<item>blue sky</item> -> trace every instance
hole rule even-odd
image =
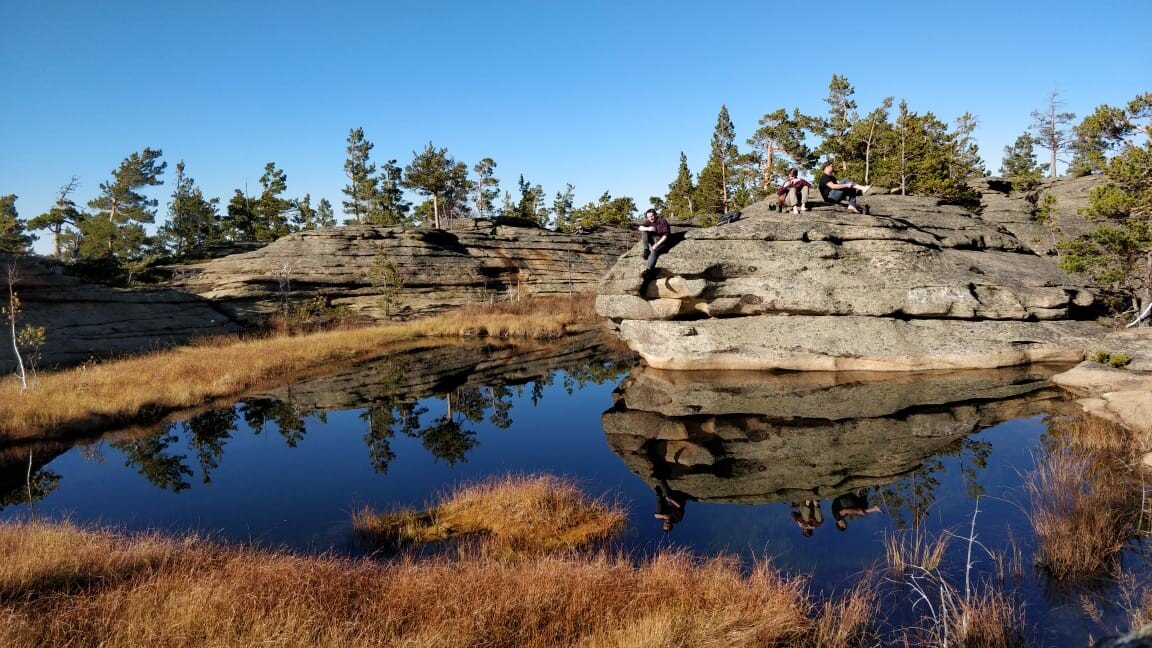
[[[31,217],[51,207],[56,189],[75,174],[81,181],[76,202],[88,202],[124,157],[145,147],[162,148],[170,171],[180,159],[207,195],[227,199],[237,187],[256,187],[266,161],[286,170],[290,196],[328,197],[339,211],[347,131],[359,125],[376,145],[372,157],[406,162],[430,140],[470,166],[484,156],[494,157],[503,188],[514,191],[520,173],[552,194],[572,182],[578,203],[594,200],[602,191],[631,196],[643,207],[649,196],[665,193],[684,150],[694,173],[704,165],[718,109],[727,104],[741,143],[754,132],[758,118],[780,106],[823,115],[830,76],[841,73],[854,85],[861,114],[889,95],[950,122],[967,110],[981,121],[976,136],[989,170],[998,171],[1003,148],[1020,134],[1054,89],[1080,118],[1102,103],[1121,105],[1140,92],[1152,91],[1152,47],[1140,2],[927,2],[815,3],[723,2],[356,2],[287,0],[217,2],[0,0],[0,194],[16,193],[21,217]],[[163,212],[171,184],[153,189]]]

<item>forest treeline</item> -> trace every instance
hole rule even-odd
[[[766,113],[741,146],[726,107],[721,106],[712,135],[710,155],[695,174],[683,152],[665,195],[649,197],[649,203],[673,219],[710,223],[715,217],[768,197],[791,166],[812,175],[825,160],[834,162],[837,175],[915,195],[929,195],[964,204],[979,198],[968,182],[988,174],[973,136],[978,121],[967,112],[948,124],[929,111],[921,113],[889,96],[869,109],[857,105],[854,88],[844,76],[832,76],[823,116],[782,108]],[[23,253],[38,234],[51,240],[52,256],[97,271],[88,273],[123,282],[160,263],[204,258],[231,242],[270,241],[293,232],[338,224],[336,209],[328,199],[291,195],[286,171],[269,161],[254,191],[237,188],[228,200],[205,196],[181,161],[175,164],[163,221],[151,236],[144,226],[158,222],[159,201],[142,193],[161,184],[168,165],[160,149],[147,148],[126,157],[86,204],[77,203],[78,178],[64,182],[50,210],[24,221],[18,214],[15,195],[0,195],[0,251]],[[1148,268],[1139,286],[1145,295],[1152,282],[1152,235],[1147,224],[1152,188],[1149,137],[1150,94],[1139,95],[1122,108],[1102,105],[1077,124],[1054,92],[1013,145],[1005,148],[1000,172],[1024,190],[1055,174],[1061,162],[1072,175],[1106,173],[1110,181],[1099,189],[1086,216],[1100,220],[1100,228],[1087,238],[1064,242],[1066,267],[1130,292],[1141,258]],[[340,205],[344,223],[441,227],[458,218],[499,218],[567,231],[592,226],[628,226],[639,210],[634,198],[604,193],[596,200],[576,207],[571,183],[551,195],[521,174],[509,187],[499,179],[497,162],[489,157],[470,165],[430,142],[402,166],[397,159],[372,160],[375,147],[360,127],[348,134],[344,169],[347,179]],[[1044,164],[1039,163],[1037,149],[1047,152]]]

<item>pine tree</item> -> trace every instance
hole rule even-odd
[[[1130,123],[1124,109],[1102,105],[1073,128],[1073,140],[1071,145],[1074,155],[1068,170],[1073,176],[1081,176],[1102,172],[1108,164],[1108,157],[1124,140],[1123,134]]]
[[[1042,171],[1037,162],[1034,147],[1035,140],[1029,132],[1025,132],[1018,137],[1012,146],[1006,146],[1000,170],[1001,174],[1012,181],[1017,188],[1027,190],[1040,181]]]
[[[804,143],[804,121],[797,111],[790,117],[785,109],[781,108],[766,114],[758,122],[760,127],[746,142],[757,151],[760,165],[760,185],[763,190],[767,191],[775,187],[777,178],[784,178],[791,167],[805,167],[812,164],[812,153]]]
[[[344,213],[351,216],[356,223],[369,222],[371,213],[378,203],[378,180],[375,175],[376,167],[370,161],[370,153],[374,145],[366,139],[362,128],[355,128],[350,130],[347,141],[347,156],[344,166],[344,170],[349,179],[349,184],[343,188],[343,193],[349,198],[343,202]]]
[[[217,206],[218,200],[214,198],[210,200],[204,198],[201,190],[195,186],[194,180],[186,175],[184,161],[179,161],[176,166],[175,186],[169,206],[169,220],[160,230],[161,239],[167,243],[174,254],[180,258],[203,258],[207,253],[207,246],[222,239]]]
[[[56,202],[49,211],[33,218],[28,221],[28,228],[34,230],[47,230],[51,232],[53,237],[54,256],[58,259],[63,259],[63,247],[66,236],[66,226],[76,227],[81,215],[75,203],[68,197],[78,186],[78,179],[74,176],[58,190]]]
[[[974,116],[966,112],[955,120],[955,128],[949,137],[951,148],[948,169],[948,178],[958,182],[964,182],[971,178],[983,176],[985,171],[978,147],[973,137],[974,132],[978,124]]]
[[[404,168],[404,185],[432,198],[432,207],[433,227],[441,229],[440,201],[452,189],[457,165],[454,159],[448,156],[446,148],[437,149],[430,141],[422,153],[413,152],[414,160]]]
[[[849,135],[857,119],[856,111],[857,105],[853,97],[855,90],[844,76],[834,74],[829,85],[829,93],[825,100],[829,107],[828,117],[819,124],[819,131],[825,137],[817,151],[821,154],[836,160],[842,170],[846,169],[849,161],[853,159]]]
[[[227,206],[226,215],[223,220],[224,230],[228,238],[235,241],[252,241],[257,240],[256,212],[254,206],[254,200],[248,196],[246,192],[236,188]]]
[[[306,194],[295,202],[295,209],[292,221],[294,228],[298,231],[314,230],[319,227],[317,210],[312,207],[310,194]]]
[[[555,217],[556,228],[561,231],[569,231],[573,229],[571,219],[574,202],[574,186],[571,184],[566,184],[566,189],[562,192],[558,191],[554,198],[552,210]]]
[[[483,219],[494,215],[496,198],[500,195],[499,181],[494,175],[494,171],[497,165],[491,157],[485,157],[474,166],[473,170],[476,175],[476,179],[473,183],[473,202],[477,219]]]
[[[146,148],[141,152],[132,154],[113,172],[113,179],[100,185],[101,194],[87,204],[98,212],[95,217],[84,221],[87,226],[84,237],[91,235],[95,238],[82,245],[83,250],[95,258],[132,256],[137,253],[144,239],[144,233],[141,224],[154,222],[157,200],[147,198],[138,191],[143,188],[162,184],[161,176],[166,167],[167,162],[160,162],[162,150]],[[97,223],[101,218],[106,223]]]
[[[335,225],[336,221],[333,210],[332,204],[326,198],[322,198],[318,203],[317,207],[316,220],[318,227],[330,227]]]
[[[1050,178],[1055,179],[1057,175],[1057,164],[1059,160],[1059,155],[1070,148],[1072,139],[1068,130],[1063,128],[1075,118],[1075,113],[1057,111],[1065,104],[1059,98],[1058,92],[1053,91],[1049,98],[1048,107],[1043,111],[1033,111],[1031,115],[1034,121],[1028,129],[1036,133],[1035,143],[1050,152],[1049,171]]]
[[[389,160],[381,167],[377,182],[377,197],[376,204],[370,212],[369,220],[370,224],[385,226],[396,226],[407,222],[411,204],[404,198],[403,187],[403,170],[397,165],[396,160]]]
[[[16,254],[25,254],[34,237],[25,232],[25,224],[20,220],[15,204],[18,197],[13,194],[0,197],[0,251]]]
[[[735,130],[728,113],[726,105],[722,105],[713,134],[710,157],[698,178],[694,201],[697,207],[697,211],[715,214],[725,213],[729,210],[735,183],[733,168],[739,155],[735,142]]]
[[[1105,150],[1117,150],[1116,155],[1106,162],[1107,182],[1092,191],[1090,205],[1084,212],[1102,224],[1088,234],[1064,245],[1061,265],[1067,271],[1089,274],[1097,282],[1131,299],[1136,316],[1130,327],[1152,315],[1152,171],[1152,93],[1144,93],[1132,99],[1116,119],[1086,121],[1083,125],[1083,136],[1098,141]]]
[[[260,179],[261,195],[254,201],[253,210],[255,239],[262,241],[271,241],[291,233],[292,229],[288,221],[288,213],[292,206],[292,202],[282,197],[283,193],[287,191],[287,177],[284,171],[277,168],[274,162],[268,162]]]
[[[878,107],[870,113],[864,119],[857,122],[858,138],[863,144],[864,149],[863,162],[864,160],[863,175],[864,183],[869,185],[872,181],[872,163],[875,155],[878,151],[883,152],[882,142],[886,140],[884,134],[891,129],[888,119],[894,98],[886,97]]]
[[[688,218],[694,216],[695,212],[693,198],[695,189],[685,153],[681,151],[678,171],[676,179],[669,185],[669,189],[665,203],[665,209],[668,215],[674,218]]]

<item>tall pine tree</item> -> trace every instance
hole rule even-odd
[[[67,227],[75,228],[81,219],[81,215],[75,203],[69,197],[78,186],[78,179],[74,176],[58,190],[56,202],[50,210],[29,220],[28,227],[34,230],[48,230],[53,235],[53,254],[58,260],[63,258],[65,238],[75,238],[67,234]]]
[[[112,180],[100,184],[101,194],[87,204],[98,212],[92,218],[84,219],[82,225],[84,240],[81,252],[92,258],[115,257],[122,260],[137,255],[146,237],[142,225],[154,222],[158,200],[149,198],[139,192],[143,188],[162,184],[160,177],[167,166],[167,162],[161,162],[162,150],[146,148],[141,152],[133,153],[113,172]]]
[[[343,211],[357,223],[369,222],[372,211],[378,204],[378,182],[375,165],[370,162],[370,153],[374,145],[366,139],[362,128],[350,129],[346,147],[347,156],[344,166],[344,170],[349,179],[349,184],[343,188],[343,192],[348,198],[343,201]]]
[[[735,144],[735,130],[728,113],[726,106],[722,104],[712,138],[710,157],[698,177],[694,203],[698,212],[714,214],[726,213],[729,209],[735,185],[734,167],[740,154]]]
[[[177,257],[193,259],[207,257],[207,247],[223,238],[217,210],[218,199],[206,199],[191,177],[186,175],[184,161],[179,161],[176,166],[175,185],[169,207],[169,220],[160,230],[160,237]]]
[[[0,251],[17,254],[25,254],[34,237],[25,233],[25,225],[19,217],[16,207],[17,195],[11,194],[4,196],[0,196]]]
[[[681,152],[676,179],[669,186],[669,190],[665,202],[665,209],[668,216],[680,219],[690,218],[695,215],[694,198],[695,187],[685,153]]]

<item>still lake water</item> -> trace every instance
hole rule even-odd
[[[547,473],[572,477],[590,493],[625,504],[631,521],[619,543],[638,556],[663,547],[683,547],[702,555],[731,552],[747,560],[766,558],[791,573],[809,574],[814,592],[831,593],[849,585],[884,555],[883,537],[904,528],[967,535],[979,499],[975,525],[979,541],[990,548],[1020,547],[1025,575],[1008,583],[1024,603],[1031,634],[1040,645],[1083,645],[1121,622],[1108,584],[1071,589],[1054,587],[1029,565],[1034,546],[1021,479],[1042,452],[1047,417],[1074,411],[1047,379],[1055,369],[1032,367],[999,371],[889,376],[850,374],[677,373],[644,369],[634,357],[590,334],[555,345],[415,348],[381,361],[252,396],[232,408],[211,411],[149,431],[115,434],[77,444],[7,450],[0,468],[0,520],[34,514],[130,529],[205,533],[225,541],[252,542],[310,552],[363,553],[349,521],[353,510],[424,506],[452,485],[510,473]],[[657,488],[682,504],[684,515],[666,534],[655,517]],[[1148,577],[1150,560],[1140,546],[1125,555],[1125,569],[1139,579]],[[948,561],[958,578],[968,543],[953,541]],[[979,554],[975,574],[991,577],[995,562]],[[1094,623],[1083,611],[1085,597],[1101,609],[1102,621]],[[28,502],[29,451],[32,459],[32,504]]]

